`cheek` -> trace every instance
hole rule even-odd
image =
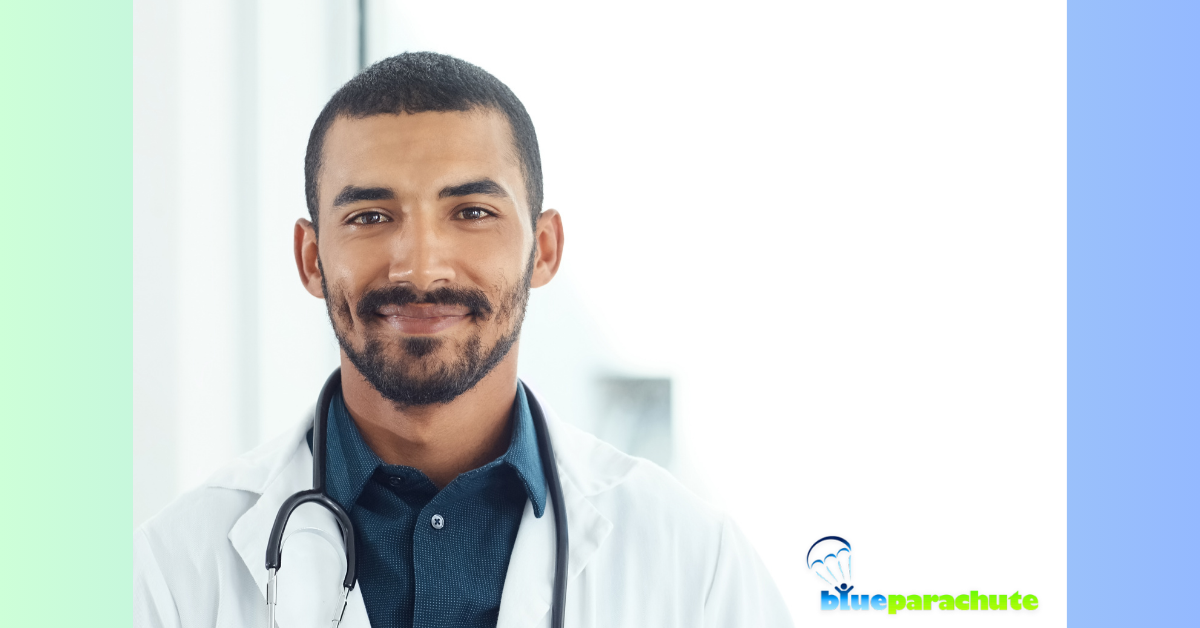
[[[483,244],[471,250],[470,254],[463,256],[462,269],[466,271],[467,280],[461,283],[474,286],[484,291],[498,313],[502,315],[510,310],[515,301],[519,301],[524,289],[524,284],[532,257],[521,246],[532,246],[518,239],[516,234],[510,234],[511,241]]]
[[[348,326],[353,327],[354,323],[345,283],[341,281],[334,281],[331,283],[326,283],[325,288],[325,295],[329,310],[333,316]]]
[[[380,263],[387,258],[362,246],[354,247],[346,246],[345,243],[333,241],[327,249],[322,252],[323,260],[322,266],[323,278],[327,282],[329,305],[330,310],[346,321],[350,320],[353,311],[350,301],[351,295],[361,295],[372,280],[382,274],[386,276],[387,268],[386,263]]]
[[[336,308],[336,312],[338,316],[352,326],[353,322],[352,312],[346,292],[344,290],[340,290],[337,295],[337,299],[334,304]]]
[[[525,278],[526,278],[525,267],[519,273],[503,277],[495,286],[489,296],[496,308],[495,318],[501,331],[505,330],[512,325],[515,319],[522,316],[527,304],[529,291],[526,287]]]

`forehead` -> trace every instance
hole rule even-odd
[[[399,189],[403,193],[419,195],[436,192],[448,183],[485,177],[491,178],[507,189],[512,198],[525,202],[522,176],[509,123],[500,112],[490,109],[478,109],[465,112],[429,112],[373,115],[361,118],[338,116],[326,132],[318,181],[319,205],[327,208],[339,189],[346,185],[382,185]]]

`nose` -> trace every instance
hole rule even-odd
[[[439,231],[435,220],[430,219],[424,212],[414,211],[393,237],[390,248],[391,258],[388,275],[389,281],[393,283],[407,283],[420,293],[454,282],[455,274],[450,261],[449,241]]]

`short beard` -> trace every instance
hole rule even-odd
[[[495,312],[483,292],[477,289],[439,288],[420,296],[407,287],[389,287],[365,293],[356,310],[361,320],[373,316],[378,307],[388,304],[429,303],[461,305],[468,307],[476,331],[464,342],[458,357],[421,376],[414,362],[432,354],[446,343],[446,339],[433,337],[414,337],[391,342],[405,358],[391,361],[388,356],[389,342],[369,335],[361,352],[351,344],[347,333],[355,327],[350,305],[344,293],[330,294],[321,268],[322,286],[331,323],[340,346],[359,373],[384,397],[400,408],[449,403],[473,388],[505,358],[519,337],[529,297],[537,247],[535,246],[528,260],[523,277],[502,297],[503,301]],[[483,348],[479,326],[494,317],[496,325],[511,321],[509,328],[490,348]],[[347,329],[338,325],[341,320]]]

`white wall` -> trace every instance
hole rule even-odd
[[[176,362],[178,358],[176,284],[178,144],[178,86],[176,80],[179,56],[174,44],[178,19],[176,3],[137,0],[134,5],[134,91],[133,106],[134,184],[133,188],[134,232],[133,374],[134,526],[147,518],[177,493],[179,474],[176,461],[178,434]]]
[[[185,488],[196,485],[218,465],[299,420],[327,373],[337,365],[337,348],[320,303],[299,289],[291,253],[291,227],[305,212],[302,161],[310,125],[329,96],[355,72],[358,57],[354,0],[217,0],[210,2],[139,0],[134,4],[135,30],[135,352],[134,526],[150,516]]]
[[[371,1],[371,60],[405,50],[430,49],[462,57],[493,72],[522,98],[537,125],[545,166],[547,206],[563,211],[568,243],[560,277],[532,298],[522,346],[522,371],[563,415],[588,427],[593,378],[610,372],[673,378],[677,473],[693,490],[732,512],[765,559],[801,625],[816,617],[820,582],[805,569],[804,554],[816,538],[835,533],[854,542],[859,591],[877,593],[1034,592],[1043,607],[1022,621],[1056,626],[1065,622],[1065,4],[1060,2],[895,2],[565,5],[387,2]],[[135,366],[137,432],[183,443],[172,481],[137,479],[168,459],[138,446],[134,521],[226,456],[282,428],[307,405],[336,356],[322,307],[296,285],[290,251],[290,224],[304,212],[301,163],[308,128],[327,96],[354,70],[351,3],[258,1],[256,12],[253,98],[234,87],[238,30],[232,0],[202,7],[178,29],[205,27],[228,36],[156,40],[139,26],[139,41],[176,48],[178,94],[193,93],[203,106],[175,104],[156,90],[136,92],[139,130],[157,124],[167,134],[138,142],[137,315]],[[254,167],[252,184],[204,162],[218,152]],[[253,119],[255,155],[247,161],[227,131]],[[140,300],[152,280],[174,299]],[[141,174],[155,168],[171,173],[177,189]],[[243,251],[208,265],[213,247]],[[254,251],[252,284],[239,265]],[[152,195],[165,213],[144,211]],[[956,626],[987,619],[958,615]]]

